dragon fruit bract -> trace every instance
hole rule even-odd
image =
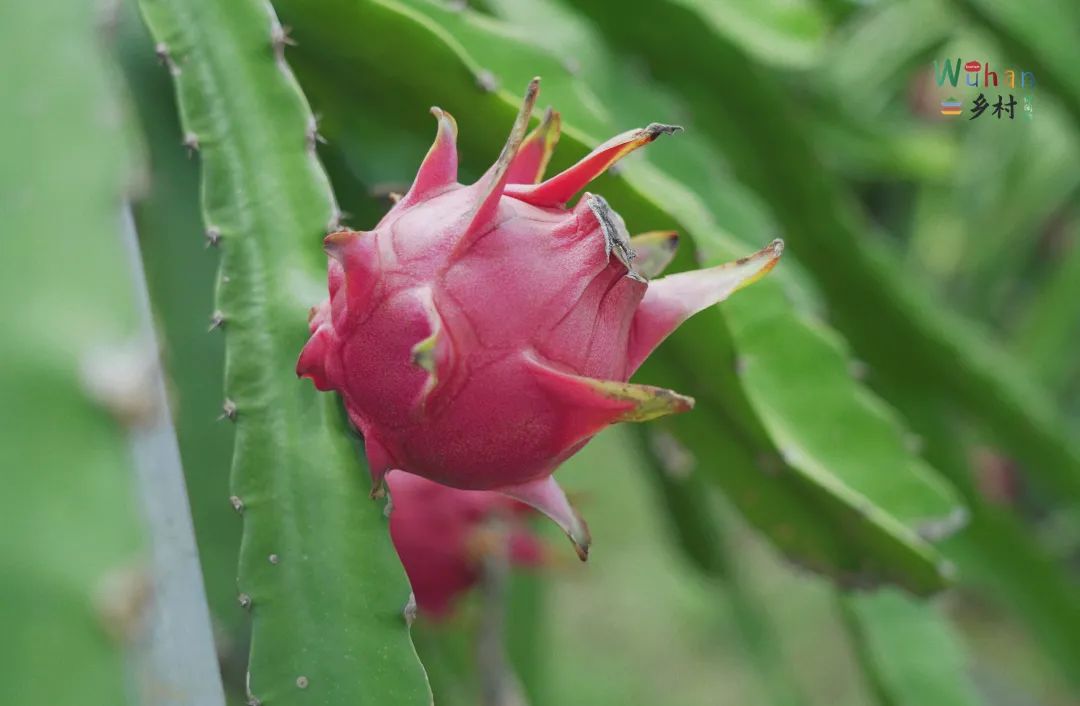
[[[506,558],[512,565],[534,567],[543,565],[546,551],[541,541],[529,533],[522,511],[529,508],[497,492],[456,490],[409,473],[394,471],[386,479],[394,503],[389,522],[392,540],[411,584],[418,609],[427,617],[438,620],[449,614],[457,597],[478,582],[486,553],[500,551],[490,542],[505,541]],[[491,530],[487,523],[501,521],[506,533]]]
[[[388,470],[399,469],[460,489],[497,490],[537,508],[562,526],[584,560],[589,546],[588,530],[550,474],[605,426],[622,421],[642,421],[691,408],[694,400],[669,390],[626,382],[653,349],[684,320],[766,273],[783,252],[781,240],[737,262],[648,281],[672,257],[675,234],[651,233],[631,239],[621,218],[602,197],[586,193],[571,209],[565,204],[590,181],[626,154],[678,128],[657,123],[613,137],[568,170],[540,181],[559,134],[559,115],[549,111],[535,132],[525,135],[539,86],[534,78],[500,158],[474,185],[457,183],[456,123],[448,113],[433,107],[439,132],[411,187],[371,232],[341,231],[327,236],[329,299],[312,311],[311,336],[298,361],[297,374],[311,378],[319,390],[338,390],[354,425],[363,433],[375,493]]]

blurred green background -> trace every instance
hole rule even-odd
[[[590,522],[595,545],[587,565],[578,566],[552,527],[535,523],[566,562],[513,576],[506,645],[531,704],[1058,706],[1080,703],[1080,225],[1080,6],[1071,0],[662,0],[643,4],[605,0],[276,0],[273,5],[290,40],[280,45],[318,121],[318,151],[349,227],[370,228],[389,207],[388,193],[406,189],[435,132],[427,107],[439,104],[458,119],[463,182],[478,177],[497,156],[528,78],[543,77],[540,102],[561,111],[565,128],[552,168],[563,168],[610,135],[655,121],[687,128],[634,155],[591,187],[625,217],[632,233],[675,228],[683,235],[675,270],[732,259],[783,236],[789,251],[771,277],[693,321],[635,379],[695,395],[699,407],[686,418],[606,431],[557,474]],[[200,163],[248,128],[242,117],[189,155],[169,75],[133,2],[79,20],[90,23],[130,149],[128,199],[132,208],[157,326],[222,672],[230,700],[244,703],[250,627],[235,595],[242,526],[229,502],[234,429],[221,421],[225,345],[220,331],[207,332],[224,241],[209,248],[200,200]],[[479,704],[472,644],[482,607],[474,595],[447,625],[414,624],[413,638],[439,705]],[[1034,74],[1034,87],[939,85],[937,66],[960,59]],[[166,3],[188,12],[194,56],[202,26],[225,25],[230,10],[195,1]],[[1016,97],[1016,116],[971,112],[978,95]],[[222,72],[272,58],[241,54],[215,65]],[[962,101],[961,116],[942,115],[941,102]],[[15,175],[0,196],[16,204]],[[20,384],[44,373],[29,364]],[[124,159],[86,151],[85,160]],[[318,240],[310,248],[317,279]]]

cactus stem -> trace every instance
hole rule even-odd
[[[210,317],[210,324],[208,328],[208,332],[211,332],[224,326],[226,320],[224,314],[219,310],[215,310]]]
[[[483,596],[483,608],[477,629],[475,656],[479,674],[481,703],[487,706],[525,703],[521,685],[510,663],[505,640],[505,631],[510,563],[509,554],[509,535],[504,523],[498,519],[493,519],[485,529],[492,535],[491,547],[485,554],[481,566],[480,588]]]
[[[208,226],[205,231],[206,247],[216,247],[219,245],[221,238],[221,234],[220,229],[215,226]]]
[[[218,420],[228,419],[231,421],[235,421],[237,417],[237,406],[233,400],[226,398],[222,406],[222,413],[218,418]]]
[[[248,676],[240,703],[261,706],[262,698],[281,706],[300,699],[296,680],[301,673],[319,687],[333,686],[335,703],[431,703],[430,690],[404,627],[395,620],[378,620],[380,600],[393,613],[408,587],[377,509],[360,501],[363,492],[349,479],[362,469],[342,418],[331,400],[314,401],[300,393],[281,364],[294,350],[304,329],[294,292],[273,285],[297,272],[326,274],[305,254],[318,247],[310,240],[324,225],[336,232],[339,216],[327,176],[317,159],[318,123],[282,55],[289,34],[278,23],[269,0],[140,0],[144,18],[156,37],[168,42],[185,71],[174,83],[184,131],[200,138],[202,209],[206,224],[228,231],[227,255],[216,283],[217,307],[228,313],[225,354],[226,398],[221,419],[236,419],[238,403],[245,408],[233,454],[232,491],[245,501],[237,590],[251,591],[239,600],[253,620]],[[348,582],[343,590],[322,590],[327,576]],[[340,616],[364,621],[363,630],[349,629]],[[302,610],[309,596],[318,595],[318,609]],[[296,667],[295,654],[318,656]],[[340,566],[365,567],[342,573]]]

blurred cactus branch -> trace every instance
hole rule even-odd
[[[480,531],[485,534],[484,550],[480,568],[480,614],[477,627],[476,646],[476,656],[482,706],[528,706],[520,684],[509,661],[506,645],[506,624],[510,570],[509,544],[510,536],[504,520],[494,515]]]
[[[225,701],[181,461],[174,425],[166,396],[165,379],[159,359],[148,293],[135,228],[129,208],[125,208],[122,225],[139,324],[136,372],[141,370],[142,392],[147,398],[147,415],[128,432],[150,545],[150,582],[153,596],[139,654],[139,682],[144,690],[143,703],[167,706],[224,706]]]

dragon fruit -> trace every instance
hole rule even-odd
[[[395,471],[385,477],[393,503],[389,521],[391,538],[411,584],[418,610],[430,619],[438,620],[448,615],[458,597],[478,582],[486,554],[505,550],[510,565],[536,567],[544,564],[546,551],[542,542],[530,533],[524,520],[527,507],[498,492],[457,490],[412,474]],[[500,522],[504,528],[498,531],[488,523]],[[496,541],[505,543],[504,547],[494,546]]]
[[[447,112],[433,107],[438,133],[409,190],[370,232],[343,230],[326,236],[329,298],[310,314],[311,337],[299,357],[297,375],[310,378],[318,389],[339,391],[350,419],[363,435],[375,494],[380,493],[386,472],[397,468],[461,490],[496,490],[532,506],[560,524],[584,561],[591,543],[587,527],[551,474],[604,427],[617,422],[646,420],[692,409],[693,399],[670,390],[627,382],[644,360],[681,322],[770,271],[784,246],[778,239],[751,256],[727,264],[651,280],[674,255],[675,233],[650,233],[631,239],[623,220],[601,196],[585,193],[572,208],[566,205],[585,185],[626,154],[680,128],[655,123],[611,138],[564,172],[543,180],[543,173],[559,135],[559,115],[549,110],[535,132],[525,135],[540,83],[534,78],[500,157],[474,185],[457,182],[456,122]]]

